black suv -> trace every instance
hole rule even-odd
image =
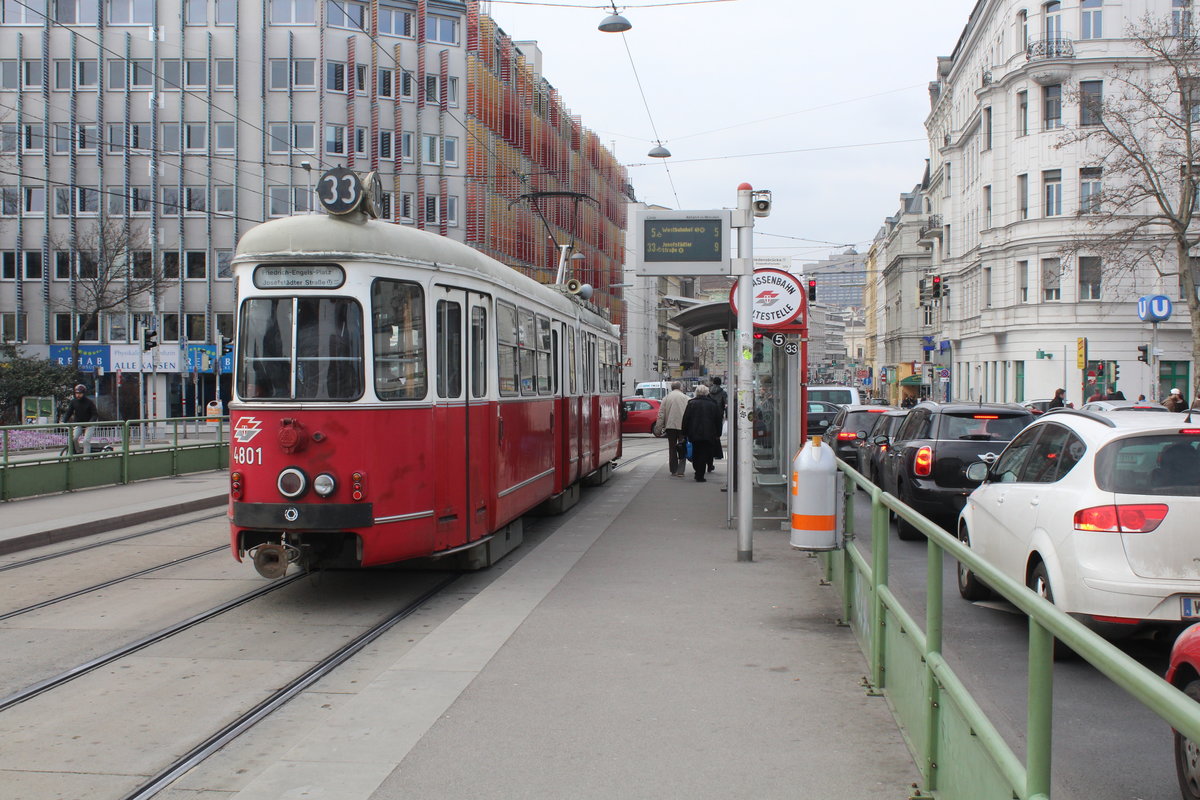
[[[991,465],[1006,446],[1034,417],[1030,410],[1014,404],[986,403],[939,403],[926,401],[912,407],[892,439],[891,447],[881,461],[880,470],[875,479],[878,485],[926,517],[951,530],[967,496],[978,485],[966,478],[966,468],[977,460]],[[924,538],[916,528],[897,517],[897,533],[901,539],[910,540]]]
[[[823,440],[833,447],[835,455],[855,469],[859,469],[858,448],[857,441],[866,437],[868,431],[875,425],[878,415],[890,409],[886,406],[847,405],[843,407],[822,435]]]

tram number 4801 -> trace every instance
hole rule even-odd
[[[239,447],[233,447],[232,459],[234,463],[241,465],[251,465],[256,464],[261,465],[263,462],[261,447]]]

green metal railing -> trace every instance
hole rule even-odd
[[[0,426],[0,500],[4,501],[33,496],[224,468],[228,466],[228,418],[180,417],[176,418],[130,420],[122,422],[103,421],[73,425],[56,424]],[[66,447],[71,431],[78,427],[92,430],[91,452],[72,452]],[[111,450],[95,452],[97,446],[108,446]]]
[[[845,549],[822,553],[828,578],[840,586],[844,620],[854,629],[870,663],[869,692],[886,695],[923,776],[921,792],[947,800],[1049,800],[1051,791],[1052,698],[1055,637],[1168,723],[1194,741],[1200,741],[1200,705],[1074,619],[992,566],[947,532],[839,461],[845,479]],[[947,554],[964,564],[999,594],[1029,616],[1029,635],[1025,761],[1014,753],[943,657],[943,565]],[[911,523],[927,537],[926,607],[924,630],[900,602],[888,584],[889,510]],[[865,489],[871,500],[870,563],[858,548],[853,513],[855,486]]]

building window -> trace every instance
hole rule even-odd
[[[1029,43],[1028,26],[1028,14],[1026,10],[1022,10],[1017,13],[1016,27],[1017,49],[1022,52],[1026,51]]]
[[[63,60],[54,62],[55,76],[55,88],[61,90],[98,88],[98,62],[94,59],[78,60],[73,66],[71,61]],[[72,85],[72,76],[76,79],[74,87]]]
[[[183,62],[184,66],[184,82],[186,87],[190,89],[202,89],[208,87],[208,66],[205,60],[199,59],[188,59]]]
[[[413,150],[413,132],[403,132],[401,135],[401,152],[403,161],[410,163],[414,161]]]
[[[132,253],[132,261],[133,277],[140,279],[149,279],[152,273],[153,255],[151,251],[147,250],[137,250]]]
[[[8,90],[17,90],[19,87],[19,62],[15,60],[4,60],[0,62],[0,88]]]
[[[439,76],[433,75],[426,75],[425,82],[425,104],[440,104],[440,95],[439,88],[440,80]]]
[[[989,185],[983,187],[984,223],[986,228],[992,227],[992,187]]]
[[[409,222],[413,221],[414,194],[409,192],[401,193],[400,200],[400,215],[402,221]]]
[[[1081,39],[1085,40],[1103,38],[1102,22],[1102,10],[1103,0],[1081,0]]]
[[[358,94],[367,94],[369,87],[367,77],[368,69],[367,65],[361,64],[356,64],[354,72],[355,80],[354,91]]]
[[[992,148],[993,125],[992,124],[992,107],[985,107],[982,111],[983,141],[983,149],[988,150]]]
[[[269,195],[269,202],[268,215],[272,217],[279,217],[288,216],[291,212],[291,191],[289,187],[282,186],[269,187],[268,193]]]
[[[353,2],[349,0],[328,0],[326,7],[327,18],[329,26],[333,27],[364,31],[368,31],[367,18],[367,6],[361,3]]]
[[[1062,39],[1062,27],[1061,6],[1061,2],[1047,2],[1043,7],[1044,15],[1044,26],[1045,38],[1049,40]]]
[[[56,0],[52,6],[55,16],[55,21],[63,25],[72,25],[76,24],[85,25],[95,24],[98,20],[98,5],[97,0]]]
[[[207,26],[207,0],[184,0],[184,12],[185,24],[190,25],[203,26]]]
[[[17,253],[13,251],[4,251],[0,256],[0,280],[9,281],[15,281],[17,273]]]
[[[413,37],[413,16],[412,12],[381,5],[378,10],[377,28],[380,35],[388,35],[404,37]]]
[[[341,155],[346,155],[346,127],[343,125],[326,125],[325,140],[325,151],[328,154]]]
[[[312,89],[316,87],[315,70],[315,61],[311,59],[298,59],[290,62],[286,59],[270,59],[269,66],[269,87],[273,90],[302,89]]]
[[[429,223],[436,223],[440,222],[439,212],[440,198],[436,195],[427,195],[425,198],[425,209],[424,222]]]
[[[131,212],[135,214],[149,214],[153,209],[153,201],[151,187],[147,186],[133,186],[129,188],[130,196]]]
[[[458,138],[454,137],[443,137],[442,141],[443,147],[443,160],[445,165],[450,166],[457,166],[458,162],[457,153]]]
[[[214,88],[221,90],[231,90],[235,88],[236,80],[236,67],[233,59],[218,59],[214,61],[214,71],[215,75]]]
[[[215,254],[217,266],[217,278],[227,280],[232,278],[232,266],[233,250],[217,250]],[[217,314],[218,322],[218,328],[226,335],[232,337],[233,332],[232,321],[232,314],[222,314]],[[228,332],[226,332],[220,324],[221,317],[229,317],[229,323]]]
[[[450,44],[458,44],[458,18],[453,18],[430,15],[427,20],[426,31],[426,41]]]
[[[27,341],[27,321],[26,314],[18,314],[14,312],[6,312],[0,315],[0,341],[12,343]]]
[[[161,201],[159,212],[162,216],[179,216],[180,212],[181,198],[180,187],[176,186],[160,186],[161,194]]]
[[[179,253],[176,251],[164,251],[162,254],[162,278],[170,280],[177,280],[180,276],[180,266]],[[176,316],[175,324],[176,334],[174,338],[178,338],[177,331],[177,315],[164,315],[164,322],[167,316]],[[164,333],[163,341],[166,338]]]
[[[1172,14],[1171,21],[1172,35],[1190,35],[1192,28],[1192,4],[1191,0],[1172,0]]]
[[[185,258],[186,278],[190,280],[202,280],[207,278],[207,253],[204,251],[186,251]]]
[[[1044,189],[1044,217],[1062,215],[1062,193],[1061,170],[1047,170],[1042,173]]]
[[[315,23],[315,13],[314,0],[271,0],[270,5],[271,9],[270,20],[272,24],[281,25],[309,25]]]
[[[389,160],[393,159],[393,133],[390,131],[380,131],[379,136],[379,158]]]
[[[1025,303],[1029,302],[1029,261],[1016,261],[1016,271],[1019,284],[1018,288],[1019,292],[1020,302]]]
[[[1103,82],[1099,80],[1079,82],[1080,96],[1080,126],[1096,126],[1101,124],[1101,116],[1103,104]]]
[[[326,88],[328,91],[339,92],[345,92],[346,88],[346,64],[338,62],[327,62]]]
[[[190,342],[204,342],[207,340],[206,331],[206,315],[203,313],[188,313],[184,315],[185,330],[183,338]]]
[[[185,150],[194,152],[207,150],[207,128],[205,123],[186,123],[183,128],[184,141],[183,144]]]
[[[1017,175],[1017,197],[1019,212],[1019,219],[1024,220],[1029,219],[1029,183],[1027,174]]]
[[[1057,129],[1062,127],[1062,88],[1060,83],[1043,87],[1043,111],[1044,129],[1049,130]]]
[[[23,83],[24,88],[29,89],[36,89],[42,87],[42,67],[40,61],[32,60],[27,60],[22,63]]]
[[[32,25],[43,26],[45,18],[44,14],[36,9],[36,4],[28,4],[11,0],[6,0],[3,4],[3,22],[7,25]]]
[[[354,152],[356,155],[367,156],[367,128],[359,126],[354,129]]]
[[[41,250],[24,252],[24,276],[26,280],[41,280],[43,276],[43,263]]]
[[[1054,257],[1052,258],[1043,258],[1041,262],[1042,296],[1043,301],[1056,301],[1061,300],[1061,289],[1060,285],[1061,273],[1060,258]]]
[[[458,226],[458,198],[453,196],[446,197],[445,218],[445,224],[452,226]]]
[[[218,213],[231,214],[234,212],[234,187],[226,185],[214,187],[214,211]]]
[[[152,25],[154,21],[154,3],[147,0],[108,0],[109,12],[109,23],[113,25]]]
[[[216,0],[215,25],[236,25],[237,17],[237,0]]]
[[[391,69],[380,68],[378,71],[378,95],[381,97],[392,97],[394,90],[394,71]]]
[[[230,122],[218,122],[214,124],[214,149],[218,152],[231,152],[236,150],[236,123]]]
[[[1079,300],[1101,300],[1101,258],[1092,256],[1081,256],[1078,260]]]
[[[23,213],[27,215],[42,216],[45,212],[45,205],[46,199],[45,188],[40,186],[24,187],[23,208]]]
[[[1092,214],[1100,212],[1100,203],[1102,188],[1102,168],[1097,167],[1080,168],[1080,206],[1079,210],[1081,214]]]
[[[435,165],[441,163],[439,142],[440,136],[427,134],[422,136],[422,164]]]
[[[204,213],[207,209],[207,204],[206,199],[207,193],[205,187],[184,187],[184,207],[186,212],[195,214],[198,213]]]
[[[400,94],[403,99],[408,100],[414,99],[415,81],[415,76],[411,71],[405,70],[401,72],[400,81]]]
[[[159,144],[160,151],[164,152],[175,153],[180,152],[181,148],[181,138],[180,125],[177,123],[162,123],[162,132]]]

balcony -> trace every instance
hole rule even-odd
[[[934,214],[929,216],[924,224],[920,226],[918,234],[918,244],[931,245],[934,239],[941,239],[943,235],[943,225],[942,216],[938,214]]]
[[[1034,61],[1050,59],[1067,59],[1074,58],[1073,43],[1070,39],[1056,37],[1030,41],[1027,45],[1026,50],[1027,61]]]
[[[1065,62],[1075,58],[1072,40],[1058,37],[1031,41],[1026,48],[1026,58],[1031,67],[1029,75],[1034,82],[1044,86],[1064,83],[1070,76],[1069,68]]]

